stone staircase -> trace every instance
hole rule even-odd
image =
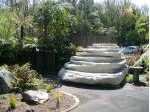
[[[128,68],[126,64],[126,60],[122,57],[119,46],[116,45],[118,44],[108,44],[104,43],[102,44],[94,44],[91,46],[86,47],[88,48],[81,48],[76,54],[76,56],[72,56],[70,59],[70,62],[67,62],[61,70],[60,70],[58,75],[60,76],[62,80],[67,81],[79,83],[90,84],[105,84],[118,85],[121,83],[125,76],[128,70]]]

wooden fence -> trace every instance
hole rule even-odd
[[[102,37],[98,36],[85,36],[81,37],[72,37],[71,40],[72,43],[78,46],[80,45],[86,47],[93,44],[94,43],[116,43],[116,39],[113,37],[108,37],[100,36]]]
[[[54,72],[55,72],[55,53],[54,51],[46,50],[40,50],[38,51],[34,50],[31,55],[32,55],[31,58],[30,62],[31,62],[33,68],[37,70],[39,72],[44,74],[48,74]]]

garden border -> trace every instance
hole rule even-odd
[[[75,104],[67,109],[63,111],[60,112],[68,112],[74,109],[78,106],[80,101],[79,102],[79,98],[78,98],[74,95],[70,93],[62,91],[61,90],[62,93],[70,96],[74,98],[75,102]]]

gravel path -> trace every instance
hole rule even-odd
[[[149,110],[149,87],[139,87],[131,85],[125,85],[124,87],[116,89],[108,88],[108,86],[106,90],[106,87],[101,87],[97,85],[91,86],[93,85],[85,85],[68,83],[64,85],[61,86],[63,87],[59,88],[64,91],[69,92],[73,94],[79,98],[80,102],[79,106],[71,112],[148,112]]]

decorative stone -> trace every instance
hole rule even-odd
[[[117,44],[105,43],[94,43],[93,46],[113,46],[111,47],[115,46],[116,47],[117,46],[118,48]]]
[[[66,69],[71,70],[83,72],[96,73],[107,73],[105,72],[109,73],[113,73],[116,72],[125,67],[126,60],[125,62],[125,60],[120,62],[114,63],[96,63],[92,62],[80,61],[72,61],[72,63],[70,62],[66,63],[64,66]]]
[[[112,62],[119,62],[123,60],[123,58],[118,59],[120,58],[108,57],[109,58],[105,57],[97,57],[85,56],[87,57],[81,56],[72,56],[70,59],[71,63],[73,61],[84,61],[89,62],[102,63],[107,62],[105,63]]]
[[[121,58],[121,53],[119,52],[93,52],[95,53],[91,52],[77,52],[76,55],[79,56],[91,56],[104,57],[112,57]]]
[[[128,65],[127,67],[125,58],[122,57],[121,49],[115,44],[109,44],[105,43],[103,44],[93,44],[93,46],[88,46],[88,48],[82,48],[78,50],[80,51],[76,53],[76,56],[72,56],[70,59],[70,62],[67,62],[61,70],[60,70],[58,75],[60,76],[62,80],[67,81],[79,83],[90,84],[105,84],[118,85],[121,83],[125,76],[128,71]]]
[[[92,84],[104,84],[119,85],[125,77],[126,72],[127,74],[128,69],[126,68],[121,71],[117,73],[93,73],[81,72],[69,70],[67,70],[64,68],[62,68],[59,72],[59,76],[61,76],[62,80],[67,81],[75,82],[77,83]]]
[[[111,49],[119,48],[119,46],[88,46],[88,48],[113,48]]]
[[[43,91],[29,90],[25,92],[22,94],[22,96],[23,100],[27,102],[27,103],[34,104],[41,104],[47,101],[49,97],[48,98],[48,93],[47,93]]]
[[[70,59],[71,63],[73,61],[84,61],[89,62],[102,63],[107,62],[105,63],[110,62],[119,62],[123,60],[122,58],[118,59],[120,58],[108,57],[109,58],[105,57],[95,57],[85,56],[87,57],[81,56],[72,56]]]
[[[0,93],[6,93],[10,92],[10,91],[12,87],[12,83],[11,85],[12,78],[11,73],[5,69],[1,69],[3,70],[0,70]]]
[[[102,49],[96,48],[80,48],[79,51],[86,52],[117,52],[121,49],[115,48],[116,49],[108,48],[100,48]]]

